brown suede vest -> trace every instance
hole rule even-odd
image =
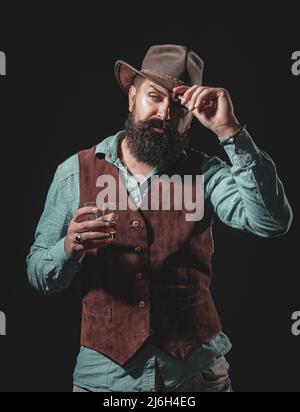
[[[83,262],[81,274],[83,290],[81,345],[102,353],[122,365],[133,356],[146,341],[153,344],[179,359],[184,358],[190,351],[218,334],[221,330],[221,324],[209,289],[211,280],[211,258],[213,253],[212,220],[207,213],[202,221],[188,222],[185,218],[186,210],[172,210],[172,201],[170,211],[152,210],[122,211],[118,212],[117,238],[112,245],[87,254]],[[104,175],[111,175],[119,182],[119,169],[104,159],[104,155],[95,156],[95,147],[79,153],[80,171],[80,207],[85,200],[95,201],[100,189],[96,187],[97,177]],[[201,175],[203,154],[189,149],[187,160],[180,160],[162,174],[169,176],[178,175]],[[151,185],[147,196],[151,199]],[[193,192],[196,184],[193,179]]]

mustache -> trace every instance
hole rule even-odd
[[[161,119],[150,119],[146,121],[139,122],[136,124],[137,128],[141,131],[147,131],[151,129],[152,128],[159,128],[163,130],[164,132],[169,133],[174,133],[175,130],[173,128],[168,122],[164,121]]]

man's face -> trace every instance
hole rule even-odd
[[[129,93],[129,115],[125,126],[128,145],[130,152],[138,161],[149,164],[155,167],[162,167],[175,161],[188,143],[188,129],[193,115],[186,110],[180,103],[175,101],[173,95],[165,89],[146,79],[138,88],[131,86]]]
[[[188,112],[188,110],[183,106],[180,103],[176,98],[175,93],[171,93],[166,89],[147,79],[146,78],[138,89],[138,91],[133,85],[129,92],[129,111],[135,111],[135,121],[146,121],[152,119],[159,119],[166,123],[175,131],[182,134],[187,131],[193,118],[193,114]]]

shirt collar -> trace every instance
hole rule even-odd
[[[115,163],[118,159],[118,150],[119,142],[120,138],[124,136],[125,132],[124,129],[116,134],[109,137],[104,140],[96,146],[95,152],[95,156],[105,156],[105,159],[111,163]]]

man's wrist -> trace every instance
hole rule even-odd
[[[220,139],[220,137],[225,138],[229,138],[235,135],[241,130],[243,126],[237,121],[236,122],[225,125],[218,127],[214,130],[214,132]]]
[[[219,137],[219,141],[221,146],[224,146],[228,144],[234,144],[236,143],[236,139],[246,130],[246,125],[242,126],[235,132],[235,133],[228,137]]]

